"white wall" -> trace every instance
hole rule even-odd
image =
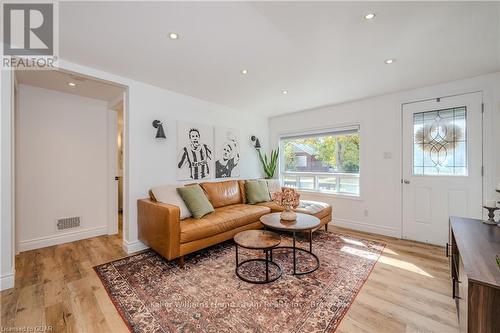
[[[177,141],[177,131],[176,124],[178,120],[195,122],[217,126],[225,126],[240,129],[241,143],[240,178],[253,178],[262,176],[258,156],[250,141],[251,135],[257,135],[265,146],[267,144],[268,130],[267,118],[253,114],[246,114],[221,106],[147,85],[135,83],[129,90],[129,106],[128,118],[125,122],[128,129],[128,165],[129,189],[128,193],[129,203],[129,217],[130,221],[126,239],[133,242],[137,240],[137,216],[136,203],[137,199],[147,197],[147,190],[156,185],[178,183],[176,179]],[[164,142],[153,139],[157,131],[152,127],[152,121],[156,119],[162,120],[167,138]],[[127,244],[132,250],[141,248],[139,243]]]
[[[288,132],[298,132],[312,129],[333,127],[344,124],[361,123],[361,150],[360,154],[361,184],[361,195],[359,199],[345,198],[331,195],[311,194],[302,194],[303,198],[325,201],[332,204],[334,212],[334,223],[340,226],[397,237],[401,237],[401,147],[400,143],[401,133],[401,107],[402,103],[476,91],[482,91],[485,105],[484,124],[484,163],[485,169],[484,198],[498,198],[494,191],[495,184],[500,182],[500,155],[498,151],[500,136],[498,125],[500,121],[500,72],[489,75],[452,82],[440,85],[391,94],[338,105],[329,106],[271,118],[269,124],[271,146],[278,146],[279,135]],[[384,159],[384,152],[392,152],[392,159]]]
[[[19,251],[23,251],[94,236],[107,233],[108,195],[108,163],[107,154],[108,134],[108,117],[107,102],[25,85],[19,85],[19,111],[16,124],[17,141],[16,146],[16,219],[19,244]],[[58,218],[81,216],[81,224],[80,228],[57,231],[56,224]]]

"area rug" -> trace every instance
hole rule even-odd
[[[320,259],[320,268],[311,274],[299,276],[292,275],[292,258],[290,250],[280,249],[274,251],[274,260],[283,268],[283,275],[277,281],[267,284],[250,284],[239,279],[235,273],[235,248],[232,242],[224,243],[186,257],[185,269],[180,269],[176,261],[168,262],[152,250],[94,267],[116,308],[131,331],[137,332],[334,332],[374,267],[385,245],[340,234],[318,231],[313,234],[313,251]],[[315,264],[310,255],[300,253],[297,262],[297,269],[303,271]],[[258,264],[250,264],[242,267],[241,273],[258,278],[264,268]],[[240,260],[264,256],[262,251],[239,249]],[[290,244],[290,238],[282,234],[282,244]],[[299,241],[299,246],[307,248],[308,243],[305,239]]]

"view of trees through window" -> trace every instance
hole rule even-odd
[[[358,131],[348,132],[349,133],[316,136],[287,138],[281,140],[282,166],[281,175],[284,185],[301,189],[336,193],[359,194],[359,151],[360,143]]]

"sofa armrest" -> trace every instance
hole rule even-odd
[[[138,236],[141,241],[167,259],[171,260],[179,257],[180,245],[180,211],[179,207],[172,205],[156,202],[149,199],[141,199],[137,201],[138,209]]]

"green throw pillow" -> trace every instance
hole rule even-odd
[[[177,188],[177,191],[185,203],[194,218],[199,219],[205,215],[209,213],[214,212],[214,208],[207,198],[203,190],[197,183],[196,185],[193,185]]]
[[[258,180],[256,181],[246,181],[245,185],[246,191],[247,200],[249,204],[254,204],[262,202],[267,202],[271,200],[266,180]]]

